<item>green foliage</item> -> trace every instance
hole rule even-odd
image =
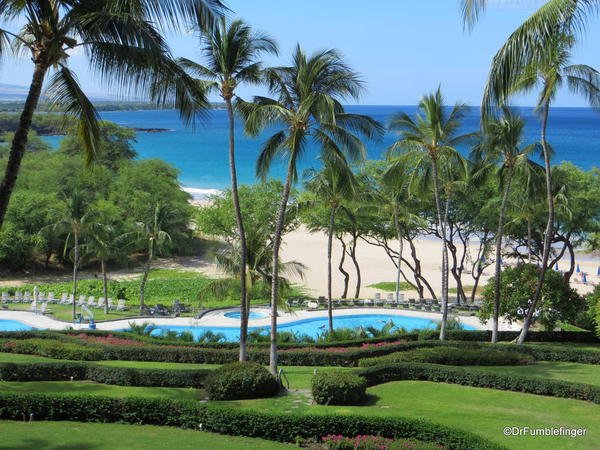
[[[264,367],[256,363],[242,362],[237,362],[222,366],[211,373],[205,380],[205,388],[208,395],[211,400],[234,400],[269,397],[275,395],[279,390],[278,382],[272,374]]]
[[[558,321],[568,321],[574,318],[584,305],[583,299],[569,284],[560,273],[550,270],[546,273],[541,299],[533,316],[534,321],[539,323],[549,330],[553,329]],[[540,270],[537,266],[526,264],[520,264],[513,267],[506,267],[502,273],[500,292],[500,315],[511,321],[515,321],[523,319],[533,297]],[[494,301],[494,278],[491,278],[486,285],[483,292],[484,304],[479,316],[486,321],[492,316]]]
[[[385,291],[394,292],[396,291],[396,282],[380,282],[378,283],[369,285],[368,287]],[[400,291],[406,291],[415,290],[415,287],[411,283],[405,282],[400,282]]]
[[[39,339],[34,338],[30,339],[18,339],[14,340],[0,341],[0,351],[24,354],[32,354],[56,359],[77,360],[99,360],[103,358],[103,352],[100,347],[86,346],[87,345],[66,342],[62,342],[51,339]]]
[[[352,438],[339,435],[329,435],[323,437],[323,442],[326,446],[328,450],[376,450],[380,449],[391,450],[409,449],[416,450],[438,450],[447,448],[436,444],[419,441],[413,439],[407,440],[395,440],[378,436],[363,435]]]
[[[366,393],[367,381],[364,377],[358,376],[349,372],[338,372],[319,372],[313,376],[311,384],[313,398],[316,403],[326,405],[358,405],[364,398]]]
[[[359,361],[359,366],[364,367],[401,362],[411,362],[428,363],[448,365],[478,365],[489,366],[512,365],[523,365],[532,363],[534,359],[530,355],[521,353],[492,350],[488,348],[484,349],[470,349],[454,347],[436,347],[432,348],[423,348],[401,352],[389,354],[385,356],[364,359]]]

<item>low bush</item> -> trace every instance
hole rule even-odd
[[[204,385],[204,380],[211,370],[207,369],[181,370],[151,369],[143,369],[124,367],[113,367],[94,364],[74,362],[43,362],[39,363],[0,363],[0,381],[52,381],[87,380],[107,384],[125,386],[200,388]]]
[[[400,380],[411,380],[441,382],[468,386],[520,392],[589,401],[595,403],[600,403],[600,386],[546,379],[539,377],[490,373],[471,368],[455,367],[431,364],[409,363],[398,363],[396,364],[381,365],[357,370],[356,374],[365,378],[369,386]]]
[[[211,372],[207,377],[205,381],[205,388],[208,395],[211,400],[233,400],[270,397],[276,394],[279,390],[279,386],[275,377],[264,367],[258,364],[247,362],[235,362],[223,366]]]
[[[32,354],[56,359],[79,360],[91,361],[103,359],[103,350],[101,347],[82,345],[76,343],[64,342],[52,339],[47,339],[33,338],[31,339],[11,339],[0,343],[0,351],[24,354]]]
[[[444,347],[440,346],[431,348],[422,348],[401,352],[394,353],[379,357],[360,359],[359,366],[364,367],[401,362],[409,362],[430,363],[448,365],[476,365],[489,366],[512,365],[520,365],[531,364],[534,360],[532,356],[527,354],[517,352],[501,351],[490,349],[473,349],[454,347]]]
[[[298,438],[307,439],[318,439],[331,433],[348,436],[377,435],[394,439],[409,438],[441,444],[452,450],[501,450],[505,447],[470,433],[434,423],[424,419],[395,417],[369,417],[354,415],[296,415],[261,412],[199,404],[193,401],[129,397],[125,398],[113,398],[91,395],[23,394],[0,392],[0,420],[22,420],[33,414],[34,420],[71,421],[161,425],[198,429],[200,424],[204,430],[229,435],[241,435],[285,442],[296,442]]]
[[[316,403],[324,405],[357,405],[363,400],[366,392],[367,384],[367,380],[364,378],[355,374],[347,372],[332,371],[330,372],[320,372],[314,375],[311,382],[312,392],[313,398]]]
[[[398,450],[402,449],[423,450],[434,450],[445,449],[446,447],[433,443],[420,441],[409,439],[396,440],[379,436],[367,435],[362,435],[354,437],[347,437],[339,435],[330,435],[322,437],[322,442],[326,445],[328,450]]]

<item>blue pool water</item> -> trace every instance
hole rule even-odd
[[[0,331],[17,331],[32,330],[33,328],[23,323],[17,321],[11,320],[4,320],[0,319]]]
[[[390,315],[374,314],[364,314],[366,315],[334,316],[334,327],[339,328],[374,327],[380,329],[391,319],[396,326],[409,330],[435,328],[436,322],[428,319],[412,317]],[[315,338],[328,328],[328,321],[327,317],[318,317],[320,318],[305,319],[285,324],[279,324],[277,328],[279,332],[290,331],[300,335],[308,335]],[[226,341],[233,342],[239,340],[239,327],[233,327],[173,326],[157,326],[153,334],[159,334],[163,331],[171,330],[179,332],[190,331],[196,338],[209,330],[215,333],[220,333],[224,335]],[[249,327],[249,331],[261,329],[267,333],[270,327]],[[463,325],[465,330],[475,330],[476,328],[467,325]]]
[[[249,315],[249,319],[259,319],[264,318],[267,316],[263,313],[262,313],[254,311],[250,311]],[[235,312],[229,312],[224,314],[224,316],[229,318],[240,319],[241,317],[241,312],[237,311],[233,311]]]

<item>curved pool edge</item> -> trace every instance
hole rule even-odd
[[[130,323],[140,324],[149,323],[159,326],[169,326],[230,327],[234,328],[239,327],[239,319],[224,317],[225,310],[209,311],[199,319],[189,317],[185,318],[168,318],[142,317],[127,319],[118,319],[96,323],[97,329],[108,331],[116,331],[128,328]],[[79,324],[57,320],[51,317],[27,311],[18,311],[0,310],[0,319],[20,321],[26,325],[40,329],[63,330],[71,328],[78,330],[90,329],[88,324]],[[378,314],[392,316],[399,316],[435,320],[441,320],[440,313],[380,308],[349,308],[349,309],[336,309],[333,317]],[[327,317],[326,311],[319,310],[313,311],[304,310],[290,313],[282,310],[277,322],[282,325],[306,319],[313,319]],[[476,316],[460,316],[461,323],[479,330],[491,330],[491,321],[483,325]],[[267,311],[266,317],[261,319],[252,319],[250,325],[254,328],[266,327],[271,326],[267,308],[260,308],[261,312]],[[519,331],[521,326],[501,320],[498,327],[502,331]]]

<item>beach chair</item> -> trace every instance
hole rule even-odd
[[[32,299],[31,297],[31,293],[27,291],[24,293],[23,300],[21,300],[25,303],[29,303]]]
[[[82,306],[86,304],[87,297],[84,295],[80,295],[79,299],[77,303],[78,306]]]
[[[75,301],[74,296],[73,294],[69,294],[67,300],[67,304],[72,305],[74,302]]]
[[[327,304],[327,300],[326,297],[323,296],[319,296],[318,298],[318,302],[320,305],[324,305]]]
[[[62,294],[61,295],[60,301],[59,303],[64,305],[67,304],[68,304],[68,294],[64,293]]]
[[[97,303],[93,303],[93,304],[89,306],[93,307],[103,307],[105,303],[105,298],[103,297],[99,297]]]
[[[55,293],[53,292],[49,292],[47,296],[47,301],[52,304],[57,302],[57,299],[55,297]]]
[[[381,294],[379,293],[375,293],[374,296],[374,300],[381,300]]]
[[[319,303],[315,301],[312,301],[308,302],[308,308],[311,309],[318,309],[319,307]]]
[[[10,300],[9,293],[5,291],[3,292],[2,293],[1,302],[4,303],[8,303]]]
[[[46,302],[45,301],[42,305],[41,310],[40,308],[39,313],[44,314],[49,314],[50,312],[50,310],[48,308],[48,303]]]
[[[126,301],[123,299],[119,299],[117,304],[116,309],[117,311],[121,311],[125,310],[126,306],[125,305]]]
[[[16,291],[14,297],[14,302],[16,303],[20,303],[22,300],[23,299],[22,294],[20,291]]]
[[[30,305],[30,310],[34,312],[36,311],[37,307],[37,303],[34,301],[32,301]]]
[[[109,299],[107,301],[109,310],[114,308],[115,307],[114,302],[115,301],[111,298],[107,298]],[[98,305],[103,307],[105,305]]]
[[[87,305],[90,309],[91,308],[95,307],[97,304],[96,305],[96,300],[95,296],[91,296],[88,298]],[[100,302],[101,300],[102,299],[97,300]]]
[[[365,299],[363,303],[363,304],[365,307],[369,306],[369,307],[373,306],[373,301],[370,299]]]
[[[358,307],[363,307],[364,305],[364,301],[360,299],[354,299],[354,305]]]

